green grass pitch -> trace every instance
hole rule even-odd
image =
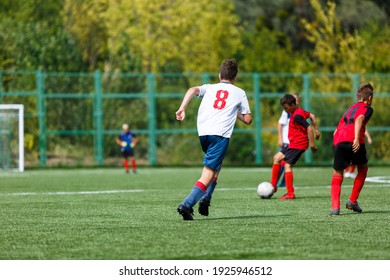
[[[373,180],[366,183],[358,201],[364,213],[354,213],[342,207],[340,217],[329,217],[331,168],[317,168],[295,167],[294,172],[297,199],[290,201],[280,201],[276,198],[284,194],[285,189],[281,187],[271,200],[263,200],[258,197],[256,191],[257,184],[270,178],[270,168],[224,168],[221,172],[208,217],[199,216],[195,205],[195,221],[183,221],[175,209],[189,192],[200,175],[201,168],[140,168],[138,174],[127,174],[121,169],[28,170],[23,173],[0,173],[0,260],[188,260],[192,259],[205,260],[287,260],[390,259],[390,171],[388,167],[370,167],[368,176]],[[351,192],[352,179],[344,179],[341,202],[343,207]]]

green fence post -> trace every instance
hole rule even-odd
[[[2,73],[0,70],[0,103],[3,103],[3,89],[2,91],[3,87],[2,77]]]
[[[98,165],[99,166],[103,166],[103,124],[102,117],[103,119],[102,100],[102,86],[101,82],[102,76],[101,71],[97,70],[94,73],[94,107],[93,111],[94,117],[94,151],[95,159]]]
[[[311,108],[310,103],[310,75],[308,74],[303,74],[303,96],[304,110],[310,112]],[[313,155],[311,149],[309,148],[305,153],[305,163],[311,164],[313,160]]]
[[[36,73],[36,79],[37,101],[37,111],[39,127],[39,152],[40,166],[45,167],[47,159],[47,138],[46,115],[46,105],[44,79],[44,75],[39,69]]]
[[[208,84],[209,83],[210,75],[209,73],[206,73],[202,74],[203,85],[204,84]]]
[[[358,74],[352,74],[352,78],[351,76],[352,82],[351,80],[352,84],[351,90],[352,104],[356,99],[356,95],[360,82],[360,75]]]
[[[259,73],[255,73],[254,75],[253,73],[253,84],[255,111],[255,142],[256,158],[255,160],[256,164],[260,164],[263,162],[262,153],[262,143],[261,114],[261,106],[260,85],[261,87],[260,80],[260,75]]]
[[[156,155],[156,110],[155,83],[155,77],[153,73],[149,73],[147,76],[148,86],[148,115],[149,145],[148,150],[149,148],[149,161],[150,165],[154,166],[157,164]]]

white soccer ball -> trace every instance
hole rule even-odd
[[[259,184],[257,190],[258,195],[263,199],[268,199],[272,197],[274,193],[274,188],[271,183],[267,182],[263,182]]]

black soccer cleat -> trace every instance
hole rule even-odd
[[[209,201],[206,197],[202,197],[199,202],[199,206],[198,211],[200,214],[204,216],[208,216],[209,214],[210,199]]]
[[[177,209],[178,213],[183,216],[183,220],[193,220],[193,211],[192,207],[190,208],[186,207],[184,204],[180,204]]]
[[[358,204],[357,200],[355,203],[352,203],[349,199],[348,202],[346,204],[346,208],[350,210],[354,210],[352,211],[360,213],[362,212],[362,210]]]
[[[336,216],[340,215],[340,210],[338,209],[334,209],[330,212],[329,216]]]

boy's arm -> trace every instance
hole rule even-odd
[[[359,138],[360,131],[362,127],[363,122],[365,118],[365,115],[361,115],[357,117],[355,121],[354,134],[354,140],[352,146],[353,153],[358,151],[360,147]]]
[[[365,131],[365,135],[367,139],[368,144],[372,144],[372,139],[367,129]]]
[[[130,143],[130,147],[134,148],[137,144],[139,139],[137,135],[135,135],[133,140],[131,144]]]
[[[312,123],[314,129],[315,137],[317,140],[320,138],[320,132],[318,126],[318,124],[316,118],[314,114],[310,113],[310,117],[309,118],[311,119]]]
[[[237,116],[239,120],[248,125],[252,123],[252,118],[251,114],[242,114],[238,109],[237,114]]]
[[[181,122],[182,121],[184,120],[185,116],[185,110],[187,106],[193,97],[193,96],[198,95],[199,95],[199,88],[197,87],[190,87],[192,88],[188,89],[185,95],[181,104],[181,105],[176,113],[176,119]]]
[[[281,125],[278,121],[278,143],[279,147],[282,147],[283,145],[282,130],[282,123]]]
[[[317,152],[317,146],[316,148],[315,143],[314,130],[313,132],[314,128],[312,126],[308,126],[308,133],[309,141],[311,149],[313,152]]]

